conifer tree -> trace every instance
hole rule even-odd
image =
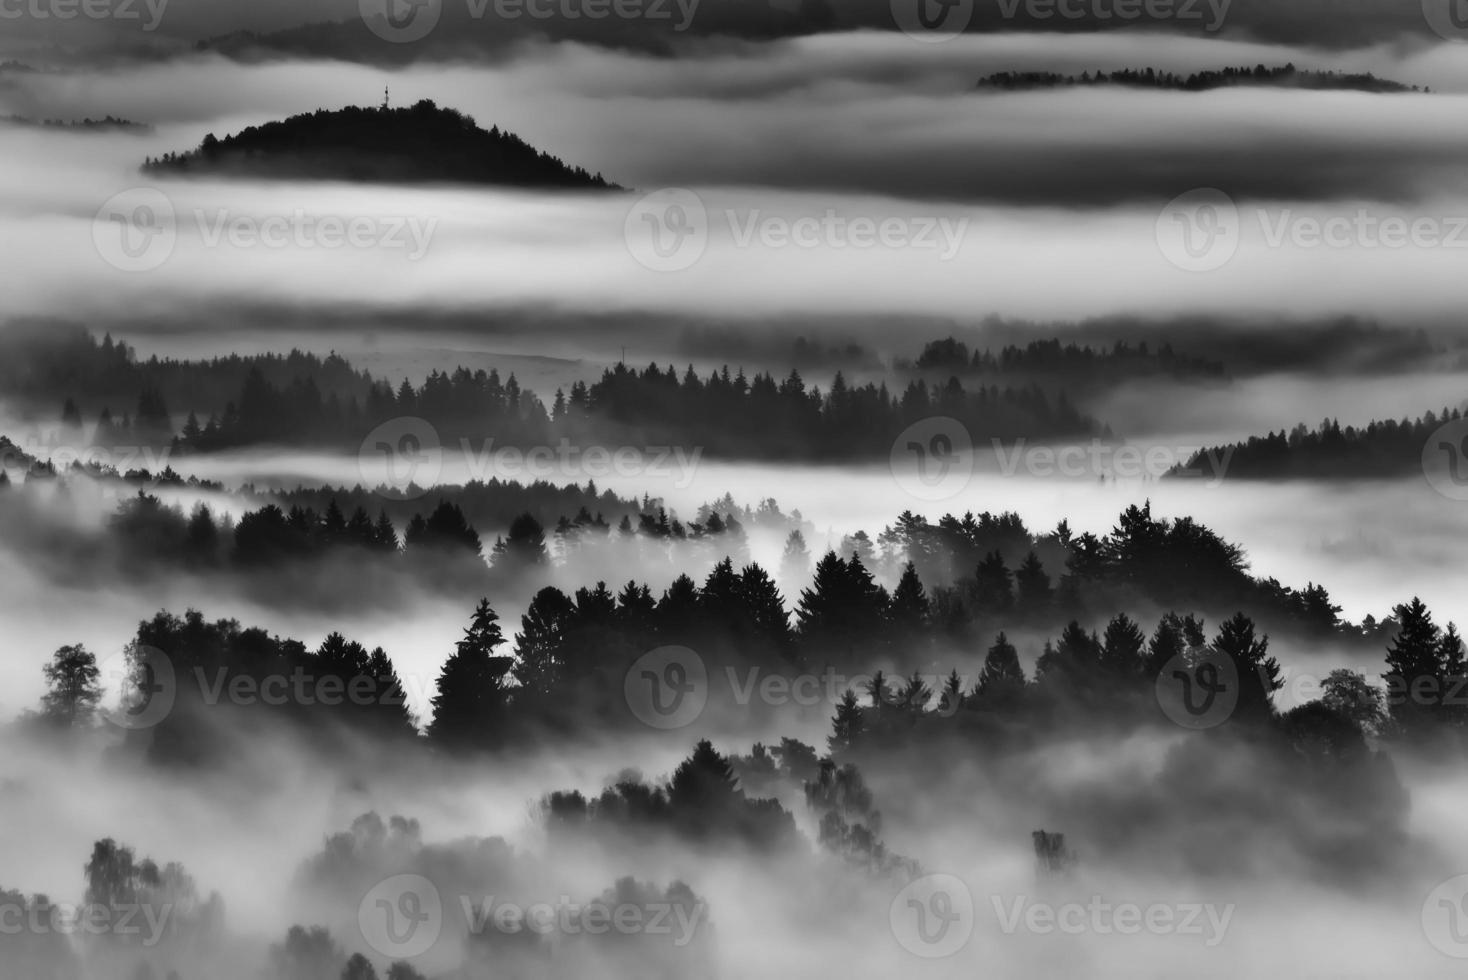
[[[1031,549],[1021,566],[1014,572],[1014,579],[1017,591],[1017,604],[1024,613],[1031,616],[1042,613],[1048,609],[1053,597],[1053,590],[1050,579],[1036,553]]]
[[[833,719],[833,732],[828,738],[828,749],[833,757],[855,749],[858,745],[865,730],[865,721],[864,710],[860,704],[857,696],[852,690],[847,689],[838,703],[836,713]]]
[[[791,531],[787,538],[782,556],[779,575],[782,582],[789,588],[804,583],[810,574],[810,561],[811,557],[802,533],[798,528]]]
[[[374,548],[386,552],[397,552],[399,548],[399,543],[394,525],[385,510],[380,510],[378,518],[373,528],[372,543]]]
[[[1124,614],[1119,614],[1109,622],[1103,635],[1101,657],[1102,665],[1107,672],[1119,678],[1139,677],[1146,667],[1142,652],[1147,639],[1136,623]]]
[[[1147,646],[1144,668],[1145,677],[1155,679],[1172,659],[1186,649],[1179,618],[1171,612],[1161,618]]]
[[[1005,633],[1001,631],[996,637],[994,643],[987,652],[978,683],[978,692],[985,697],[1011,695],[1023,689],[1026,681],[1016,648],[1009,642]]]
[[[793,641],[793,637],[783,599],[774,580],[757,564],[749,564],[741,571],[736,587],[736,594],[742,607],[744,618],[749,625],[758,644],[783,658],[789,654]]]
[[[1427,724],[1440,714],[1436,709],[1449,681],[1446,677],[1442,631],[1436,625],[1429,610],[1418,596],[1409,602],[1396,606],[1393,611],[1399,629],[1388,647],[1385,678],[1392,717],[1403,732],[1410,735],[1421,734]]]
[[[925,627],[930,611],[930,602],[913,562],[909,561],[905,565],[897,587],[893,594],[891,604],[891,617],[894,624],[904,632],[915,633]]]
[[[486,599],[482,599],[454,652],[444,664],[438,682],[438,693],[432,700],[434,714],[427,734],[436,743],[452,750],[476,750],[498,748],[505,736],[507,696],[504,680],[514,658],[495,655],[494,651],[505,642],[497,617]]]
[[[1254,622],[1240,611],[1223,623],[1213,643],[1213,650],[1229,657],[1236,668],[1239,697],[1233,717],[1245,722],[1266,720],[1273,716],[1273,711],[1270,696],[1284,685],[1279,665],[1274,657],[1267,655],[1268,636],[1256,637]]]
[[[963,707],[966,701],[962,680],[955,667],[945,680],[939,699],[938,712],[944,716],[950,716],[955,712]]]
[[[1013,605],[1014,597],[1010,574],[1000,553],[996,550],[987,554],[977,567],[973,589],[975,606],[981,614],[998,614],[1008,611]]]

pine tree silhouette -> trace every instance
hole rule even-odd
[[[444,664],[438,682],[438,693],[432,700],[434,715],[427,732],[431,740],[451,750],[481,750],[499,748],[506,734],[508,696],[504,680],[513,663],[513,657],[495,655],[494,651],[505,642],[498,620],[487,599],[482,599],[455,651]]]

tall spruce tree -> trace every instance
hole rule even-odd
[[[494,749],[500,747],[507,733],[507,714],[508,700],[505,678],[513,662],[512,657],[495,655],[494,651],[505,642],[498,620],[487,599],[482,599],[454,652],[444,664],[438,682],[438,694],[431,700],[435,712],[427,734],[435,743],[454,751]]]

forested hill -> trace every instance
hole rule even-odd
[[[137,357],[129,346],[106,337],[100,342],[81,326],[46,322],[13,324],[0,334],[0,395],[35,412],[51,412],[59,399],[63,428],[92,430],[96,445],[169,445],[204,452],[270,444],[357,449],[370,430],[394,418],[426,419],[448,443],[492,437],[501,445],[531,446],[633,439],[643,445],[700,447],[709,454],[741,458],[823,460],[889,457],[894,439],[909,426],[937,414],[957,420],[977,444],[1112,437],[1108,426],[1079,409],[1063,389],[1051,394],[1033,383],[1001,384],[912,378],[895,391],[882,382],[851,383],[837,370],[824,388],[807,384],[796,369],[778,376],[725,366],[704,374],[651,364],[641,370],[619,362],[589,384],[579,380],[545,400],[494,369],[434,371],[418,386],[405,379],[396,389],[334,354],[321,357],[300,351],[193,361]]]
[[[143,171],[156,174],[196,174],[405,183],[456,183],[566,189],[617,190],[618,185],[531,146],[517,135],[494,127],[486,132],[471,117],[425,100],[406,108],[365,108],[350,106],[336,111],[320,110],[244,130],[220,140],[210,133],[194,151],[145,160]]]
[[[1464,420],[1462,409],[1445,408],[1439,413],[1433,411],[1415,419],[1373,421],[1362,427],[1344,426],[1329,418],[1312,430],[1302,423],[1287,433],[1283,429],[1233,444],[1201,450],[1186,463],[1166,475],[1179,478],[1214,472],[1212,459],[1227,459],[1224,479],[1258,479],[1389,478],[1423,475],[1424,454],[1438,451],[1440,442],[1449,442],[1443,450],[1445,462],[1455,468],[1460,464],[1449,455],[1458,451],[1457,441],[1462,436],[1452,424]]]
[[[1262,86],[1316,90],[1345,90],[1378,93],[1423,92],[1420,88],[1377,77],[1370,73],[1358,74],[1297,69],[1293,64],[1270,68],[1265,66],[1229,68],[1183,75],[1151,68],[1125,69],[1114,72],[1084,72],[1079,76],[1047,72],[1001,72],[982,77],[976,85],[979,90],[1023,90],[1079,86],[1121,86],[1195,92],[1240,86]]]

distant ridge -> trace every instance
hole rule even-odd
[[[81,120],[39,119],[27,116],[12,115],[0,117],[0,124],[84,132],[99,132],[120,130],[138,132],[151,132],[153,127],[149,124],[142,123],[109,115],[101,119],[86,118]]]
[[[1400,93],[1425,92],[1418,87],[1376,77],[1370,73],[1351,74],[1328,71],[1299,70],[1292,64],[1271,68],[1264,66],[1228,68],[1185,75],[1148,68],[1093,73],[1085,72],[1078,76],[1046,72],[1002,72],[982,77],[975,87],[985,91],[999,90],[1012,91],[1066,87],[1108,85],[1194,92],[1242,86],[1289,88],[1312,90],[1344,90],[1377,93]]]
[[[321,110],[247,129],[219,140],[209,133],[195,151],[147,159],[142,167],[145,173],[409,183],[452,183],[565,189],[620,190],[619,186],[534,148],[515,134],[495,128],[485,131],[463,113],[423,100],[410,107]]]

